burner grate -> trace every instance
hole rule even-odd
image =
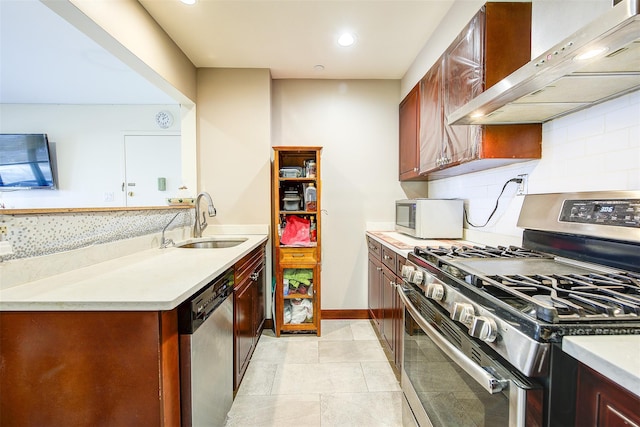
[[[551,258],[550,255],[541,253],[531,250],[515,246],[476,246],[462,245],[447,247],[427,247],[420,250],[423,256],[431,255],[452,258],[540,258]]]
[[[498,275],[477,278],[477,285],[490,294],[502,300],[508,300],[509,304],[517,308],[524,313],[542,320],[555,323],[566,321],[606,319],[640,319],[640,274],[628,272],[606,274],[601,273],[557,275]]]

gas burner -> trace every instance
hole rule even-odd
[[[473,246],[461,245],[463,246],[439,247],[425,247],[424,252],[443,257],[456,258],[550,258],[549,255],[541,253],[515,246],[495,246]]]
[[[524,313],[537,319],[553,323],[613,319],[640,320],[640,274],[629,272],[604,273],[553,275],[497,275],[478,278],[476,284],[489,294],[509,304]]]

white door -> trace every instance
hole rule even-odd
[[[182,184],[180,135],[125,135],[125,181],[123,187],[125,194],[126,206],[160,206],[167,205],[167,198],[174,197]]]

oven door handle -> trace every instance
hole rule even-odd
[[[403,290],[402,286],[398,285],[396,289],[403,303],[413,318],[430,339],[449,357],[487,391],[492,394],[500,392],[508,386],[508,381],[495,378],[493,375],[467,357],[458,349],[450,343],[437,332],[416,309]]]

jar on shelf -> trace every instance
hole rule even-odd
[[[305,191],[305,199],[304,197],[305,205],[305,211],[316,211],[317,207],[317,191],[315,187],[314,183],[309,183]]]
[[[305,162],[306,166],[306,177],[311,178],[315,178],[316,176],[316,164],[315,160],[308,160]]]

